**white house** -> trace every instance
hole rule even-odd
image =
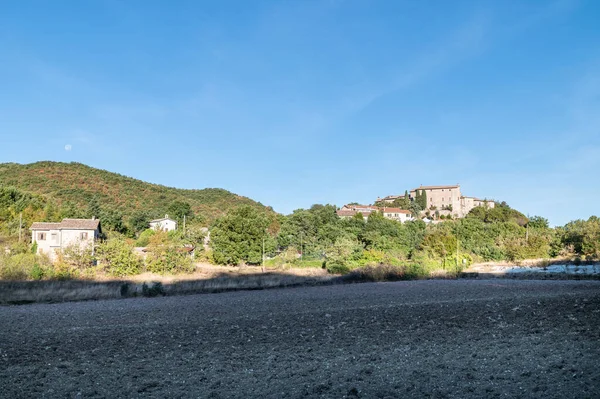
[[[67,247],[76,245],[83,249],[90,247],[94,251],[94,243],[102,234],[100,220],[94,218],[92,219],[64,219],[59,223],[34,222],[30,228],[32,235],[32,242],[37,243],[37,254],[47,254],[51,260],[56,260],[56,253]]]
[[[384,207],[382,209],[383,216],[388,219],[391,219],[399,221],[403,223],[407,221],[413,220],[412,213],[409,211],[398,208],[394,208]]]
[[[164,215],[166,216],[163,218],[157,219],[150,221],[150,228],[154,229],[155,230],[172,231],[177,229],[177,222],[169,217],[168,215]]]

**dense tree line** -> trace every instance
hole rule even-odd
[[[437,269],[455,271],[475,261],[516,261],[524,259],[558,257],[556,256],[600,259],[600,219],[594,216],[586,220],[577,220],[556,228],[550,228],[547,219],[539,216],[527,217],[504,203],[497,203],[494,208],[476,207],[465,218],[432,224],[418,220],[402,223],[384,218],[381,213],[373,212],[365,221],[361,215],[348,219],[339,218],[334,205],[315,205],[308,209],[298,209],[288,215],[279,215],[264,208],[248,205],[235,207],[211,222],[196,213],[189,202],[178,200],[163,204],[159,215],[146,210],[129,211],[108,206],[97,196],[91,196],[83,209],[67,201],[58,203],[54,198],[0,185],[0,242],[10,248],[10,254],[0,253],[0,278],[23,276],[30,278],[56,278],[99,272],[118,276],[150,271],[158,273],[173,273],[193,270],[189,259],[181,248],[185,245],[196,247],[198,259],[219,264],[256,264],[325,267],[332,272],[345,272],[359,267],[380,264],[402,266],[424,273]],[[35,249],[30,245],[28,227],[35,221],[58,221],[66,217],[93,217],[100,217],[106,237],[99,245],[94,260],[89,254],[66,251],[56,265],[50,265],[47,259],[34,255]],[[148,230],[148,220],[168,213],[180,222],[180,230],[167,234]],[[143,262],[132,252],[134,246],[148,248]],[[210,249],[204,252],[203,243],[206,232],[205,225],[210,228],[211,240]],[[418,209],[422,206],[405,196],[395,200],[400,203],[409,202]],[[22,242],[16,242],[22,217]],[[186,222],[185,232],[182,227],[184,218]]]
[[[265,244],[265,255],[270,259],[289,256],[290,248],[307,260],[320,259],[327,268],[340,271],[371,264],[418,264],[444,268],[468,264],[474,261],[485,261],[516,260],[562,256],[583,256],[594,260],[600,256],[600,223],[597,217],[572,222],[563,227],[550,228],[546,219],[538,216],[528,218],[505,203],[498,203],[495,208],[476,207],[465,218],[427,225],[421,220],[402,223],[384,218],[381,213],[373,212],[366,221],[360,216],[349,219],[340,219],[336,213],[336,207],[331,205],[315,205],[309,209],[300,209],[287,216],[274,217],[279,227],[278,231],[270,231],[266,228],[273,222],[249,208],[240,208],[217,220],[210,231],[218,237],[212,241],[213,259],[218,263],[235,264],[243,262],[256,264],[262,261],[259,251],[261,244]]]

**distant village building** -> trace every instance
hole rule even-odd
[[[376,203],[382,203],[380,202],[388,203],[392,203],[396,200],[399,199],[404,198],[404,195],[390,195],[383,198],[377,198]]]
[[[365,220],[374,212],[381,212],[385,218],[399,221],[403,223],[408,220],[412,220],[412,216],[410,211],[404,210],[397,208],[380,207],[369,205],[348,204],[343,206],[342,208],[337,211],[338,216],[345,219],[352,218],[360,213]]]
[[[413,220],[412,214],[410,211],[397,208],[393,208],[383,207],[382,210],[383,215],[385,218],[399,221],[403,223],[407,221]]]
[[[166,216],[163,218],[153,220],[149,222],[150,226],[151,229],[158,230],[167,231],[165,232],[176,230],[177,228],[177,222],[169,217],[168,215],[164,215]]]
[[[91,219],[64,219],[59,223],[34,222],[30,228],[32,235],[32,242],[37,243],[37,254],[47,254],[51,260],[55,260],[57,253],[70,246],[78,246],[82,249],[89,248],[93,251],[95,242],[102,235],[100,220],[93,218]]]
[[[338,217],[346,219],[351,218],[360,213],[363,217],[366,220],[370,214],[374,212],[379,211],[379,208],[374,206],[366,205],[353,204],[343,205],[343,207],[337,211]]]
[[[486,206],[492,209],[496,204],[492,201],[483,200],[473,197],[466,197],[461,194],[460,185],[439,186],[421,186],[410,191],[410,199],[413,200],[417,197],[417,192],[426,194],[427,202],[427,210],[433,211],[437,211],[442,215],[451,215],[455,217],[461,218],[465,216],[474,208],[478,206]]]

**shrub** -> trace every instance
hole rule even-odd
[[[351,270],[350,266],[341,264],[331,263],[327,262],[326,267],[327,271],[332,274],[345,274],[349,273],[352,269]]]
[[[142,270],[143,262],[141,258],[133,252],[133,247],[124,240],[122,239],[110,239],[99,245],[97,249],[97,255],[99,263],[102,269],[107,273],[114,276],[125,276],[139,274]]]
[[[35,263],[30,273],[30,275],[31,279],[36,280],[42,280],[44,277],[46,273],[44,269],[37,263]]]
[[[406,267],[401,266],[381,265],[376,266],[368,266],[355,269],[344,277],[345,281],[368,282],[395,281],[410,279],[410,274],[407,274],[407,270]]]
[[[331,247],[326,250],[325,254],[327,261],[327,269],[330,270],[329,263],[333,269],[343,266],[349,267],[352,262],[360,259],[362,255],[362,246],[355,241],[345,237],[337,239],[335,243]]]
[[[162,274],[168,274],[192,272],[194,268],[192,261],[186,252],[182,251],[183,246],[176,242],[170,241],[166,233],[161,232],[157,232],[157,234],[153,235],[147,248],[146,265],[146,270],[153,273]]]
[[[165,296],[167,294],[166,293],[163,286],[161,282],[154,282],[150,288],[145,282],[142,286],[142,295],[146,297],[155,297],[159,295]]]
[[[156,234],[156,231],[152,229],[145,229],[140,235],[138,239],[135,244],[138,247],[145,247],[149,244],[150,240],[150,238]]]
[[[51,265],[47,257],[37,255],[29,253],[19,253],[14,255],[10,255],[0,256],[0,278],[7,280],[16,280],[41,279],[47,275],[51,276]]]

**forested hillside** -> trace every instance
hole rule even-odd
[[[194,190],[172,188],[146,182],[77,163],[39,162],[25,165],[12,163],[0,164],[0,221],[8,228],[18,222],[15,218],[23,212],[24,224],[37,220],[56,221],[64,217],[100,217],[104,226],[109,229],[129,233],[143,230],[148,220],[163,216],[167,213],[175,217],[186,215],[197,223],[208,224],[217,217],[241,205],[248,205],[261,211],[268,212],[268,208],[257,202],[221,189],[213,188]]]

